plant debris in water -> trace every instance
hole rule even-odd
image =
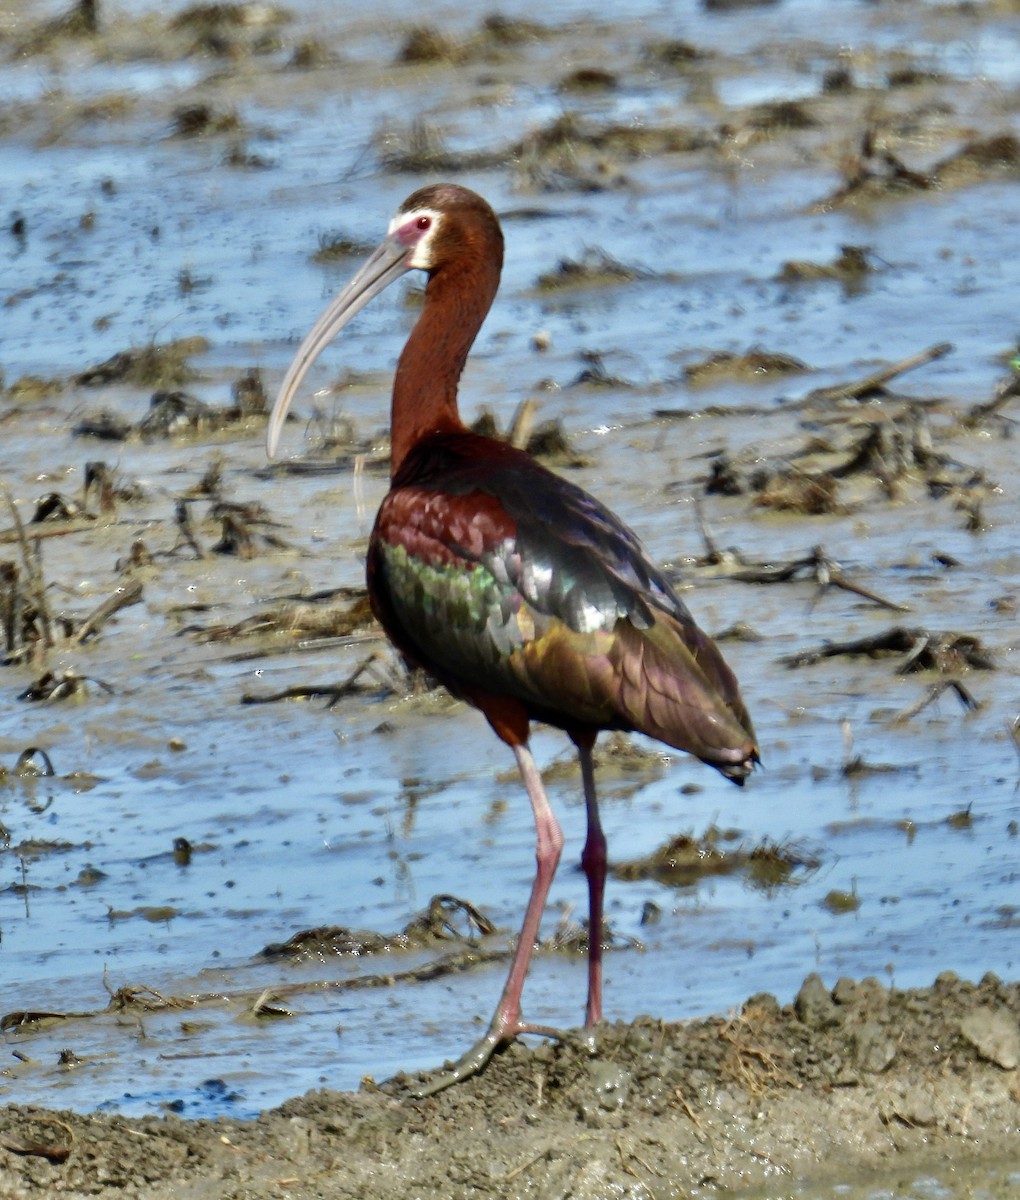
[[[73,427],[75,436],[111,441],[126,441],[134,437],[149,441],[181,437],[195,438],[222,431],[233,425],[265,415],[266,399],[259,372],[253,368],[242,374],[233,386],[233,404],[218,406],[209,404],[180,389],[160,389],[150,396],[148,413],[135,423],[105,411],[85,416]]]
[[[536,282],[537,289],[542,292],[633,282],[640,279],[651,279],[657,277],[655,273],[645,268],[626,265],[599,247],[590,246],[585,248],[580,259],[561,259],[554,269],[541,275]]]
[[[747,380],[763,380],[771,376],[802,373],[808,369],[802,361],[791,355],[754,348],[742,354],[725,351],[714,352],[701,361],[687,364],[684,368],[685,379],[692,384],[716,384],[726,379]]]
[[[209,342],[202,336],[193,336],[159,344],[154,344],[122,351],[101,363],[79,373],[74,380],[77,385],[85,387],[99,387],[115,382],[164,389],[179,387],[199,377],[188,360],[209,350]]]
[[[840,248],[840,255],[831,263],[817,263],[799,260],[788,261],[783,264],[778,277],[780,281],[788,283],[814,282],[820,280],[834,280],[841,283],[849,294],[861,288],[865,279],[876,270],[869,251],[864,247],[845,245]]]
[[[426,910],[418,914],[398,934],[386,935],[374,931],[349,929],[337,926],[329,926],[301,931],[291,936],[286,942],[267,945],[261,952],[262,957],[272,959],[285,958],[293,960],[315,959],[321,961],[337,956],[360,956],[428,948],[455,942],[475,943],[476,938],[492,935],[496,927],[470,902],[448,895],[433,896]],[[466,931],[461,931],[455,923],[458,917],[466,924]]]
[[[799,881],[795,873],[812,873],[820,867],[822,861],[817,854],[791,844],[782,845],[769,840],[749,846],[741,838],[740,832],[711,826],[699,837],[681,833],[643,858],[614,865],[611,874],[622,880],[652,879],[672,887],[691,887],[706,876],[743,874],[750,886],[768,889]]]
[[[942,674],[953,674],[970,669],[986,671],[995,670],[995,665],[979,639],[971,635],[931,631],[921,628],[896,626],[879,634],[844,642],[829,643],[814,651],[804,651],[786,658],[784,662],[789,667],[800,667],[814,664],[826,658],[838,656],[858,656],[878,659],[894,657],[898,660],[896,670],[898,675],[932,670]]]

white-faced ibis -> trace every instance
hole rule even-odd
[[[379,510],[368,549],[367,577],[372,609],[399,652],[479,710],[514,754],[535,815],[537,873],[506,983],[487,1034],[423,1094],[480,1070],[496,1048],[524,1032],[553,1033],[521,1019],[521,991],[564,840],[527,743],[533,719],[565,730],[579,753],[589,827],[581,860],[590,896],[587,1027],[601,1021],[602,921],[607,849],[597,808],[592,749],[601,730],[638,731],[700,758],[740,785],[758,760],[755,736],[733,673],[629,528],[591,495],[543,467],[525,452],[467,430],[458,413],[457,387],[468,353],[498,291],[504,243],[498,219],[487,201],[461,186],[442,184],[419,189],[403,203],[380,246],[316,321],[285,375],[268,424],[267,446],[273,457],[287,411],[306,372],[325,346],[367,302],[404,273],[418,268],[428,275],[423,307],[397,364],[391,408],[391,487]]]

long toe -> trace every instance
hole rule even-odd
[[[426,1098],[460,1082],[482,1070],[499,1047],[513,1038],[490,1029],[488,1033],[474,1045],[453,1064],[433,1073],[418,1087],[411,1089],[411,1094],[418,1099]]]
[[[562,1041],[568,1035],[551,1027],[518,1023],[507,1029],[494,1023],[483,1037],[454,1063],[432,1074],[419,1086],[411,1089],[412,1096],[419,1099],[433,1095],[481,1071],[497,1051],[509,1044],[522,1034],[532,1034]]]

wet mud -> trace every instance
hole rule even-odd
[[[0,133],[16,195],[3,219],[5,333],[0,334],[0,649],[0,903],[0,1195],[15,1197],[644,1197],[1015,1196],[1020,1182],[1020,970],[1013,863],[1018,829],[1016,420],[1020,402],[1012,262],[1020,181],[1020,57],[1013,4],[876,4],[837,20],[825,4],[701,5],[680,19],[634,3],[594,20],[581,5],[542,21],[525,5],[490,14],[389,3],[368,17],[325,6],[104,4],[0,14],[0,61],[10,69]],[[464,415],[595,490],[638,528],[737,667],[766,761],[738,808],[695,769],[619,738],[599,747],[612,861],[607,1007],[629,1018],[549,1044],[511,1045],[478,1076],[424,1101],[410,1095],[422,1070],[469,1044],[487,1000],[461,990],[502,971],[532,850],[502,823],[515,786],[496,753],[458,740],[469,714],[389,655],[365,601],[359,559],[387,475],[386,388],[416,293],[320,373],[286,432],[289,458],[270,469],[262,448],[266,407],[297,338],[415,186],[452,176],[494,199],[510,238],[504,290],[464,380]],[[530,980],[531,1019],[569,1026],[587,935],[567,899]],[[556,758],[543,771],[558,801],[577,788],[575,768]],[[695,814],[634,835],[643,814],[679,801]],[[449,848],[478,822],[483,849]],[[436,796],[450,806],[448,825],[428,823]]]

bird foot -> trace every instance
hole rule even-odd
[[[505,1026],[494,1022],[486,1034],[455,1062],[450,1067],[436,1072],[419,1087],[411,1089],[411,1095],[418,1100],[429,1097],[481,1071],[498,1050],[513,1041],[521,1034],[533,1034],[562,1041],[568,1035],[551,1027],[520,1023]]]

